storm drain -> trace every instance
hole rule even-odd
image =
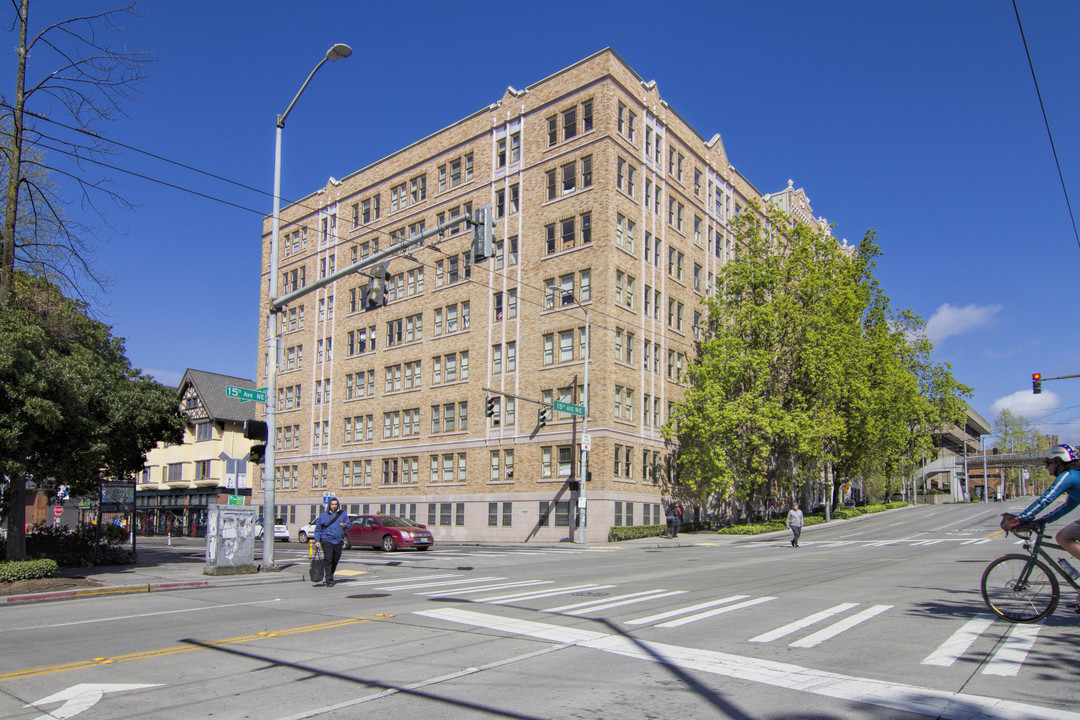
[[[364,594],[348,595],[346,599],[373,599],[389,597],[391,593],[368,593],[370,594]]]

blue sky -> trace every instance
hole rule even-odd
[[[175,383],[188,367],[254,378],[257,354],[259,243],[262,216],[271,211],[274,121],[330,44],[351,44],[353,57],[323,68],[290,116],[284,137],[282,197],[296,199],[499,100],[508,85],[522,89],[609,45],[705,138],[720,132],[732,163],[763,193],[784,188],[789,178],[809,195],[816,214],[836,223],[835,234],[854,242],[873,227],[883,252],[877,276],[896,308],[909,308],[926,318],[937,360],[951,363],[956,377],[974,388],[973,407],[990,421],[1005,406],[1070,442],[1080,442],[1080,379],[1045,382],[1042,395],[1031,394],[1031,372],[1052,376],[1080,373],[1080,352],[1075,338],[1075,272],[1080,255],[1011,1],[1003,0],[936,2],[622,2],[450,3],[283,2],[279,0],[144,0],[137,16],[124,20],[123,44],[156,57],[138,100],[123,107],[127,115],[95,128],[106,137],[263,191],[248,190],[126,150],[113,160],[119,167],[234,203],[230,206],[123,173],[111,173],[135,210],[108,209],[107,224],[97,221],[95,266],[115,279],[94,309],[126,340],[130,360],[165,383]],[[1080,213],[1080,2],[1017,0],[1067,186]],[[32,24],[113,5],[93,0],[34,1]],[[3,90],[10,98],[15,55],[6,51]],[[62,181],[74,216],[80,213],[78,198]],[[31,79],[52,70],[31,60]]]

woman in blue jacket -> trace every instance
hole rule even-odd
[[[314,535],[315,543],[323,551],[325,566],[325,585],[332,588],[334,584],[334,574],[343,549],[345,531],[351,522],[344,510],[340,508],[340,504],[337,498],[332,498],[329,502],[326,510],[316,519]]]

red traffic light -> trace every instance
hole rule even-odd
[[[1041,387],[1041,373],[1033,373],[1032,379],[1033,394],[1039,394],[1042,392]]]

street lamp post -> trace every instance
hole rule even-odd
[[[583,308],[585,315],[585,343],[586,353],[585,357],[583,402],[585,410],[585,414],[582,419],[582,438],[579,479],[578,520],[578,537],[577,542],[581,544],[585,543],[585,537],[587,513],[586,506],[586,488],[588,476],[588,447],[590,443],[586,441],[587,435],[587,423],[589,412],[589,367],[591,354],[589,313],[587,308]]]
[[[271,246],[270,251],[269,303],[267,338],[267,388],[265,412],[267,429],[267,437],[263,471],[264,508],[263,533],[263,570],[278,569],[274,563],[274,539],[273,526],[276,517],[274,480],[275,466],[276,408],[278,357],[278,334],[277,311],[272,304],[278,295],[278,290],[281,165],[281,153],[282,131],[287,117],[316,72],[328,61],[335,62],[350,55],[352,51],[348,45],[339,43],[332,46],[321,61],[313,69],[283,113],[276,117],[273,203]]]

